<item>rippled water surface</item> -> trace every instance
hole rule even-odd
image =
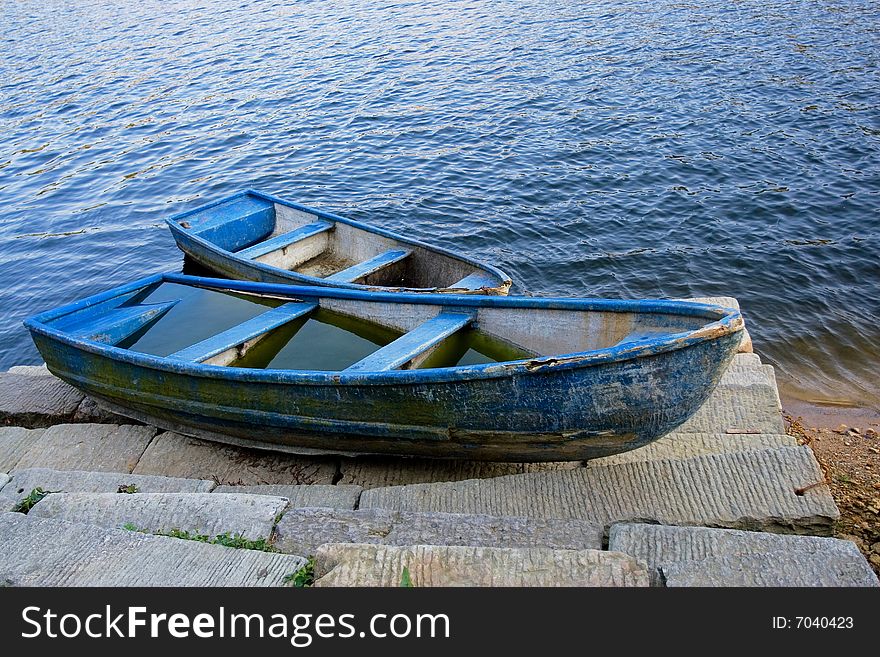
[[[788,395],[880,407],[880,252],[880,151],[879,6],[869,0],[644,2],[377,2],[142,2],[0,2],[0,308],[0,368],[40,359],[20,323],[26,316],[148,273],[182,267],[182,258],[160,220],[166,215],[246,187],[258,188],[470,254],[501,266],[515,278],[518,293],[621,297],[738,296],[759,352],[774,365]]]

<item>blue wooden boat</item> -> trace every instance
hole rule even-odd
[[[506,295],[511,284],[510,278],[496,267],[381,229],[256,191],[248,190],[170,217],[166,220],[179,248],[200,264],[229,278],[285,284],[314,285],[385,291],[473,293],[492,295]]]
[[[87,393],[111,411],[188,435],[240,445],[298,453],[386,454],[520,461],[591,459],[640,447],[679,426],[705,401],[732,358],[741,338],[742,317],[733,309],[682,301],[637,301],[432,294],[372,293],[360,290],[270,284],[165,274],[149,277],[29,319],[26,325],[51,372]],[[335,331],[349,321],[356,339],[321,346],[321,331]],[[321,368],[311,359],[317,351],[329,358]],[[278,366],[283,352],[295,366]]]

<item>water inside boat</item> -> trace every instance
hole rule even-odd
[[[240,356],[229,359],[225,364],[241,368],[341,371],[400,337],[403,333],[378,324],[348,315],[319,308],[269,332]],[[159,356],[168,356],[225,331],[284,304],[283,300],[197,288],[164,282],[150,293],[136,299],[136,303],[147,304],[179,300],[181,301],[157,321],[118,345],[129,350]],[[508,361],[532,357],[534,353],[474,329],[466,328],[448,337],[415,367],[420,368],[448,367]]]

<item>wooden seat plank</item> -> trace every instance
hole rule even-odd
[[[266,334],[270,331],[309,313],[318,308],[318,303],[292,302],[281,305],[197,343],[172,354],[167,358],[197,362],[202,362],[226,352]]]
[[[470,312],[443,312],[441,313],[347,368],[345,372],[366,371],[385,371],[401,367],[420,354],[433,347],[454,333],[471,323],[475,316]]]
[[[295,243],[327,231],[333,228],[334,224],[330,222],[322,221],[318,221],[300,227],[292,231],[281,234],[236,252],[236,255],[253,260],[272,252],[290,246]]]
[[[411,251],[407,249],[394,249],[382,253],[368,260],[356,264],[350,267],[325,278],[326,281],[343,282],[351,283],[404,259],[410,255]]]
[[[167,302],[152,304],[147,304],[116,308],[103,315],[96,316],[92,314],[75,323],[71,322],[65,326],[64,330],[74,337],[109,344],[116,344],[145,327],[159,319],[169,311],[180,300],[175,300]]]

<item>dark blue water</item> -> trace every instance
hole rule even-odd
[[[471,254],[501,266],[530,294],[630,297],[733,295],[740,299],[759,352],[774,365],[788,395],[880,407],[880,252],[880,104],[878,4],[869,0],[645,2],[358,2],[186,2],[173,4],[145,0],[135,3],[0,2],[0,308],[0,368],[39,359],[20,323],[28,315],[148,273],[181,268],[182,258],[160,221],[163,216],[245,187],[255,187]]]

